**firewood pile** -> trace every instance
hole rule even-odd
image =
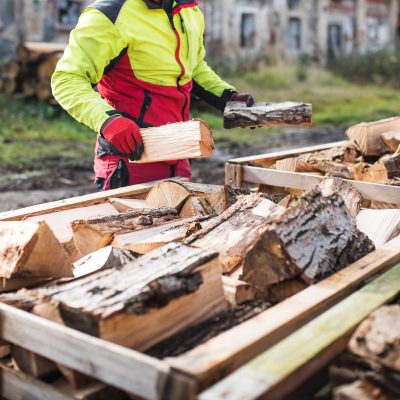
[[[47,102],[54,102],[50,85],[51,77],[55,70],[57,63],[62,55],[66,45],[63,43],[27,42],[18,47],[16,54],[16,58],[8,62],[2,75],[0,81],[0,91],[2,90],[9,95],[16,95],[28,98],[36,98],[40,101]]]
[[[301,154],[297,156],[278,160],[272,167],[278,170],[293,172],[301,172],[353,180],[394,185],[400,185],[400,117],[368,123],[362,123],[349,128],[346,133],[350,140],[340,146],[317,152]]]
[[[144,352],[170,357],[177,342],[182,353],[198,345],[198,341],[210,336],[210,324],[215,335],[259,313],[267,308],[334,274],[375,250],[374,240],[385,242],[400,232],[400,210],[392,210],[391,224],[381,232],[360,223],[365,220],[360,211],[363,198],[351,183],[336,179],[327,179],[294,201],[283,201],[279,204],[264,193],[252,193],[219,186],[188,183],[172,180],[158,183],[142,198],[109,198],[108,202],[87,207],[74,208],[41,215],[29,216],[22,221],[0,222],[0,275],[4,281],[0,301],[93,336]],[[15,366],[29,375],[35,375],[40,357],[14,346],[12,352]],[[78,388],[87,378],[61,365],[51,364],[48,368],[61,372],[71,385]],[[382,214],[381,222],[388,218]]]
[[[333,400],[348,400],[369,399],[390,400],[400,398],[400,305],[394,304],[380,308],[369,316],[358,328],[350,340],[347,351],[331,369],[331,379],[334,389]]]

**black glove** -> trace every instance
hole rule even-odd
[[[247,107],[250,107],[254,105],[255,101],[252,95],[251,95],[247,93],[233,93],[229,100],[229,101],[234,102],[240,102],[245,103]]]

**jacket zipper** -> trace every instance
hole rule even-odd
[[[185,120],[185,112],[188,102],[188,98],[187,94],[183,92],[179,83],[181,81],[185,74],[185,68],[180,58],[180,47],[181,39],[173,21],[173,17],[172,13],[167,13],[167,15],[169,19],[170,24],[174,32],[177,39],[177,46],[175,56],[178,63],[181,69],[181,73],[179,77],[177,79],[177,87],[178,91],[184,95],[185,99],[184,105],[182,109],[181,116],[182,114],[182,120]]]
[[[182,31],[185,34],[187,43],[187,60],[189,59],[190,49],[189,33],[187,29],[185,27],[185,23],[183,18],[181,14],[179,14]]]
[[[148,90],[145,90],[144,93],[144,99],[143,103],[139,116],[138,120],[138,124],[141,128],[143,126],[144,122],[145,115],[149,108],[151,104],[152,100],[150,93]]]

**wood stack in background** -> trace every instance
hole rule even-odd
[[[66,45],[65,43],[27,42],[18,47],[16,54],[16,58],[6,64],[4,72],[0,79],[0,91],[4,91],[7,95],[19,95],[23,97],[34,97],[39,100],[53,103],[55,101],[52,95],[50,81],[57,64],[62,55]]]

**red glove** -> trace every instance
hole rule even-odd
[[[240,102],[245,103],[247,107],[250,107],[254,105],[255,101],[252,95],[251,95],[247,93],[233,93],[230,99],[230,101],[235,102]]]
[[[131,161],[140,160],[144,150],[142,139],[138,125],[133,120],[119,116],[108,118],[101,130],[102,136],[114,146],[119,152],[128,156]]]

